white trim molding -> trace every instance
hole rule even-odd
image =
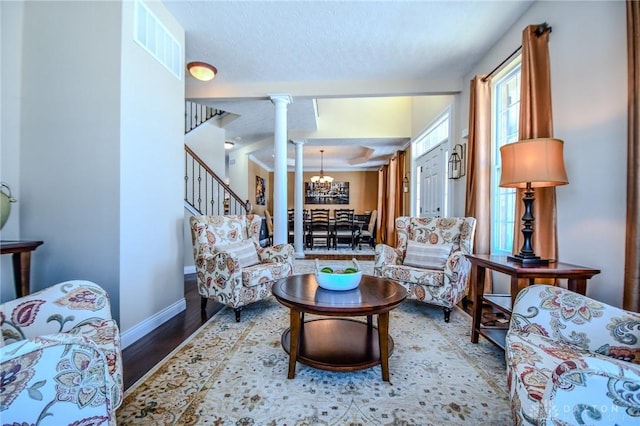
[[[125,332],[121,334],[121,349],[124,349],[143,337],[152,331],[156,328],[180,313],[186,310],[186,300],[183,296],[183,298],[159,312],[139,323]]]

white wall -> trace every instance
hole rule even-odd
[[[620,1],[607,2],[581,2],[578,9],[574,2],[536,2],[505,35],[467,77],[467,82],[476,74],[486,74],[521,44],[522,31],[527,25],[546,22],[553,27],[549,43],[553,102],[554,135],[565,141],[565,161],[570,184],[557,188],[557,200],[559,255],[561,261],[602,269],[602,273],[589,281],[587,293],[598,300],[618,306],[622,304],[624,264],[625,225],[627,92],[626,91],[626,28],[625,3]],[[468,117],[469,85],[465,83],[460,108],[462,117]],[[466,128],[469,123],[460,123],[460,128]]]
[[[133,41],[133,2],[24,2],[23,20],[17,4],[2,2],[3,22],[3,41],[12,39],[11,53],[3,48],[2,86],[18,89],[2,92],[3,107],[8,103],[21,114],[3,114],[2,162],[9,164],[1,178],[12,182],[20,201],[19,217],[11,217],[12,238],[41,239],[45,242],[34,254],[32,265],[32,289],[36,290],[64,280],[87,279],[102,285],[110,294],[113,315],[119,321],[124,343],[133,328],[143,334],[160,321],[159,315],[171,316],[184,307],[183,288],[183,205],[184,139],[183,130],[184,80],[177,79]],[[148,6],[180,42],[184,44],[184,32],[160,2],[149,2]],[[2,299],[14,298],[12,276],[7,281],[3,258]],[[4,59],[23,56],[17,67],[9,67]],[[16,219],[19,223],[19,233],[12,233]]]
[[[0,84],[1,104],[0,147],[1,151],[0,160],[0,181],[8,185],[13,196],[18,202],[12,204],[10,217],[0,232],[0,240],[17,240],[20,236],[19,228],[20,220],[21,197],[19,181],[20,167],[20,152],[19,148],[21,111],[20,104],[21,100],[22,40],[23,8],[24,2],[0,2],[1,60]],[[15,298],[15,288],[13,282],[13,276],[11,256],[0,256],[0,303]],[[38,261],[35,253],[31,258],[34,263]]]
[[[430,96],[415,97],[411,98],[411,137],[416,138],[422,133],[442,114],[449,108],[452,107],[455,101],[455,95],[434,95]]]
[[[386,98],[317,99],[318,111],[318,130],[307,137],[319,138],[370,137],[384,138],[389,137],[409,137],[411,133],[411,97],[390,97]]]
[[[183,255],[184,247],[183,225],[184,169],[184,78],[178,79],[133,40],[134,2],[124,2],[122,18],[121,69],[121,101],[119,108],[121,113],[120,176],[120,221],[119,236],[120,258],[120,328],[124,333],[163,310],[179,309],[184,296]],[[150,9],[178,41],[184,47],[184,31],[160,2],[145,2]]]
[[[225,153],[224,144],[226,131],[217,124],[216,120],[209,120],[188,133],[185,138],[185,143],[221,178],[225,178]]]
[[[32,289],[37,290],[58,282],[71,279],[87,279],[97,282],[108,291],[113,302],[113,315],[119,317],[119,189],[120,185],[119,172],[120,35],[121,5],[116,2],[87,3],[71,2],[25,2],[24,7],[23,48],[21,122],[22,135],[18,141],[20,152],[20,239],[43,239],[44,245],[37,249],[32,267]]]
[[[224,143],[226,133],[224,129],[219,126],[217,120],[209,120],[188,133],[185,138],[185,143],[199,157],[220,177],[224,179],[226,176],[225,154]],[[192,214],[187,208],[184,208],[184,222],[183,231],[184,235],[183,244],[184,248],[183,261],[185,273],[192,273],[195,271],[189,219]]]

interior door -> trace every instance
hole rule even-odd
[[[444,209],[444,186],[445,182],[444,173],[444,169],[443,150],[442,146],[438,146],[425,154],[416,161],[418,167],[420,183],[419,188],[420,193],[419,212],[419,217],[439,217],[443,215]]]

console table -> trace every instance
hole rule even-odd
[[[12,254],[16,297],[17,298],[30,294],[30,266],[31,252],[44,243],[41,241],[0,241],[0,254]]]
[[[567,286],[569,290],[585,295],[587,280],[600,272],[600,270],[561,262],[551,262],[547,265],[531,265],[525,266],[517,262],[509,261],[506,256],[470,254],[466,255],[476,272],[476,290],[473,305],[473,317],[471,339],[472,343],[477,343],[480,334],[503,349],[505,342],[506,328],[486,328],[481,325],[482,304],[486,303],[510,316],[513,301],[519,290],[518,284],[520,279],[527,279],[529,285],[533,285],[536,278],[553,279],[567,279]],[[510,294],[484,294],[486,269],[510,275]]]

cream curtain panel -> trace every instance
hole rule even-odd
[[[403,201],[402,183],[406,171],[405,169],[406,151],[397,151],[395,155],[389,160],[388,164],[383,166],[379,171],[378,186],[378,215],[377,222],[378,226],[376,236],[377,242],[386,244],[392,247],[396,246],[395,219],[403,214]]]
[[[388,167],[386,195],[387,196],[386,203],[386,207],[384,219],[386,223],[385,230],[386,235],[385,238],[386,244],[394,247],[395,238],[394,234],[395,228],[395,220],[396,212],[395,208],[396,186],[397,164],[397,159],[394,157],[389,160]]]
[[[386,218],[388,214],[386,200],[387,189],[388,191],[387,177],[389,173],[389,166],[384,164],[379,171],[378,180],[378,208],[376,242],[379,243],[386,243],[387,233],[387,223]]]
[[[548,46],[549,30],[537,35],[539,25],[530,25],[523,30],[521,80],[521,90],[519,124],[519,140],[552,137],[553,133],[551,94],[551,85]],[[535,201],[533,205],[533,214],[535,218],[534,231],[532,242],[534,252],[543,259],[558,259],[556,203],[556,192],[554,187],[535,188]],[[521,202],[524,190],[516,189],[516,202],[513,252],[518,253],[523,243],[524,238],[521,232],[522,226],[520,219],[524,212],[524,206]]]
[[[474,254],[490,254],[491,250],[490,244],[491,238],[491,199],[486,195],[491,193],[491,80],[479,74],[471,80],[470,99],[470,112],[469,127],[467,173],[465,216],[476,218],[476,230],[474,248]],[[491,276],[489,272],[485,279],[485,292],[492,292]],[[471,300],[475,300],[475,286],[470,286],[470,293]],[[472,273],[470,282],[476,282],[475,269]]]
[[[627,5],[628,93],[628,145],[627,176],[627,215],[624,286],[623,308],[640,313],[640,52],[640,2],[629,0]]]
[[[392,229],[391,243],[392,247],[395,247],[397,243],[396,239],[395,224],[395,218],[404,214],[403,205],[404,207],[404,197],[402,189],[403,181],[406,171],[405,167],[406,153],[405,151],[396,151],[396,160],[395,179],[393,187],[393,197],[389,196],[393,200],[394,208],[394,217]]]

